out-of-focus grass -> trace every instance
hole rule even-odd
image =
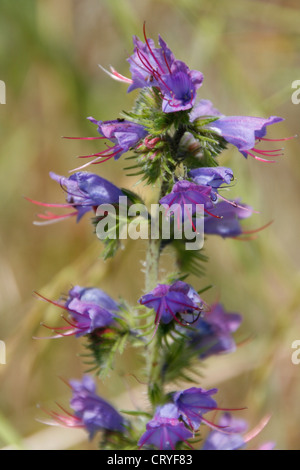
[[[117,118],[121,110],[131,108],[135,95],[126,95],[126,87],[111,80],[96,66],[113,64],[124,75],[129,74],[126,59],[132,48],[131,35],[141,35],[144,19],[150,37],[163,36],[178,58],[204,73],[205,79],[198,97],[211,99],[224,114],[281,115],[286,120],[269,131],[273,138],[299,134],[299,107],[291,102],[291,82],[300,78],[299,55],[300,44],[299,31],[300,14],[298,1],[212,0],[108,0],[63,1],[53,0],[18,2],[2,0],[0,6],[0,79],[6,81],[7,105],[0,105],[0,189],[1,193],[0,338],[7,344],[7,365],[0,365],[1,390],[0,395],[0,444],[36,447],[42,446],[45,427],[35,420],[43,415],[36,407],[37,402],[51,409],[55,400],[66,405],[69,399],[68,391],[58,377],[79,377],[84,370],[78,355],[83,349],[73,337],[62,340],[33,340],[31,336],[44,334],[38,323],[45,320],[49,325],[60,321],[58,311],[33,298],[34,289],[50,298],[57,298],[73,284],[97,285],[112,295],[121,295],[134,304],[144,288],[140,262],[145,257],[145,243],[131,242],[112,260],[105,263],[100,259],[101,245],[95,238],[88,218],[77,225],[70,220],[58,225],[43,227],[31,226],[36,209],[23,199],[24,195],[44,201],[63,201],[63,195],[47,175],[50,170],[63,174],[77,165],[76,155],[97,152],[97,143],[62,140],[61,135],[89,136],[96,130],[86,120],[87,115],[104,120]],[[275,440],[281,449],[298,449],[300,408],[298,404],[300,367],[291,363],[291,342],[300,337],[299,213],[300,193],[299,140],[285,143],[285,156],[274,166],[247,160],[230,148],[221,159],[221,164],[232,166],[238,181],[229,196],[238,196],[261,212],[248,221],[249,228],[259,227],[270,220],[275,222],[255,240],[245,243],[233,240],[221,240],[213,237],[206,242],[205,253],[210,257],[205,280],[190,279],[198,287],[212,283],[216,287],[207,294],[206,301],[214,301],[218,296],[228,310],[242,312],[244,323],[236,339],[242,343],[235,354],[208,360],[202,385],[220,387],[219,397],[226,407],[248,406],[246,417],[253,427],[266,413],[273,416],[261,438]],[[116,403],[125,392],[124,381],[134,388],[134,383],[121,375],[136,367],[128,350],[109,380],[99,386],[99,391]],[[121,186],[130,186],[135,180],[125,178],[124,159],[96,167],[101,175]],[[64,447],[63,435],[47,430],[48,445]],[[68,432],[65,447],[85,447],[77,433],[73,441]],[[163,265],[167,270],[171,262],[166,253]]]

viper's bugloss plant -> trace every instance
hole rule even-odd
[[[101,434],[100,449],[176,449],[231,450],[243,448],[248,440],[245,421],[234,417],[235,408],[220,408],[213,397],[218,389],[201,389],[201,374],[192,387],[178,390],[176,383],[191,381],[190,370],[198,372],[203,361],[210,356],[233,352],[236,348],[235,334],[243,320],[241,314],[228,312],[220,301],[210,305],[205,301],[206,287],[202,278],[199,286],[192,286],[185,280],[189,274],[203,275],[206,258],[201,247],[190,251],[186,246],[187,236],[181,225],[183,220],[190,225],[194,238],[198,235],[197,217],[202,217],[204,236],[216,235],[235,238],[251,235],[261,229],[243,230],[242,221],[252,215],[253,209],[241,199],[226,199],[222,193],[224,188],[229,190],[235,176],[230,168],[219,166],[218,158],[228,145],[233,145],[245,157],[251,156],[257,160],[265,162],[281,154],[282,149],[270,150],[258,145],[269,140],[265,137],[269,126],[282,121],[280,117],[225,116],[206,99],[197,99],[204,77],[200,71],[190,70],[184,62],[177,60],[163,39],[159,37],[159,47],[147,36],[144,24],[144,42],[137,37],[133,38],[134,50],[129,59],[131,78],[122,76],[113,68],[106,73],[118,81],[129,85],[128,92],[139,90],[133,109],[115,120],[105,121],[88,118],[95,125],[100,136],[75,138],[88,140],[105,139],[112,144],[98,153],[82,156],[89,159],[68,178],[49,173],[66,193],[66,203],[56,204],[31,201],[42,206],[67,208],[72,211],[62,216],[47,212],[38,216],[48,224],[74,215],[79,222],[88,211],[93,213],[92,221],[98,236],[106,245],[103,252],[105,259],[114,255],[123,236],[119,229],[112,238],[109,224],[113,221],[120,228],[124,221],[142,225],[146,230],[148,245],[145,264],[145,288],[135,306],[129,306],[125,299],[119,300],[117,291],[114,300],[101,290],[101,286],[89,287],[74,286],[65,298],[57,301],[38,296],[64,310],[64,325],[54,328],[54,337],[69,341],[65,336],[75,335],[79,342],[83,339],[90,365],[89,371],[103,381],[114,364],[116,353],[121,354],[127,345],[135,348],[143,363],[143,382],[147,388],[148,404],[146,410],[118,410],[97,395],[95,381],[87,374],[81,381],[71,380],[72,397],[69,404],[75,413],[62,415],[51,411],[52,423],[85,428],[92,439],[99,430]],[[96,174],[78,170],[113,159],[117,161],[122,156],[129,162],[126,170],[140,177],[139,181],[150,187],[156,198],[156,211],[149,210],[142,199],[130,189],[120,188]],[[160,274],[159,263],[166,246],[172,247],[177,268],[175,272]],[[101,238],[99,229],[99,222],[107,222],[108,229]],[[170,225],[169,236],[165,238],[161,225],[167,221]],[[204,441],[199,441],[203,428],[211,430]],[[106,220],[111,206],[115,217]],[[159,227],[153,236],[152,226]],[[226,411],[221,417],[216,416],[220,411]],[[270,443],[261,448],[273,448]]]

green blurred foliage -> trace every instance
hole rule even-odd
[[[269,133],[274,138],[299,134],[299,107],[291,102],[292,82],[300,78],[299,56],[300,48],[299,24],[300,12],[298,0],[85,0],[0,0],[0,79],[6,82],[6,105],[0,105],[0,186],[1,195],[0,338],[7,344],[7,365],[0,365],[0,444],[34,448],[44,447],[47,432],[47,448],[94,448],[96,444],[86,444],[81,434],[63,434],[36,421],[44,414],[36,408],[37,402],[51,409],[55,400],[66,406],[69,398],[68,389],[58,378],[80,377],[84,369],[78,355],[83,349],[73,337],[62,340],[34,340],[33,336],[46,334],[39,322],[58,325],[60,312],[33,297],[35,291],[55,300],[73,284],[96,285],[116,297],[120,295],[135,304],[143,289],[141,262],[145,257],[145,243],[130,241],[115,259],[104,262],[100,257],[102,246],[95,238],[87,217],[78,225],[72,220],[46,227],[32,226],[36,208],[23,199],[23,195],[47,202],[63,202],[63,194],[48,176],[49,170],[63,175],[78,164],[75,156],[99,151],[99,143],[64,140],[60,137],[94,135],[95,129],[85,118],[90,115],[102,120],[115,119],[121,110],[130,110],[136,95],[126,95],[126,86],[113,81],[97,67],[99,63],[106,68],[111,64],[124,75],[128,75],[127,57],[132,49],[132,34],[141,35],[145,19],[149,37],[156,38],[160,33],[178,58],[204,73],[205,79],[198,97],[211,99],[224,114],[238,115],[281,116],[286,119]],[[237,337],[240,345],[236,354],[207,360],[202,386],[218,386],[223,406],[248,406],[243,415],[254,426],[267,414],[273,415],[260,440],[275,440],[279,449],[299,449],[300,389],[300,367],[291,363],[292,341],[300,338],[299,212],[300,190],[299,138],[285,143],[285,156],[276,164],[269,165],[252,160],[247,161],[234,149],[226,150],[219,163],[233,167],[238,182],[230,193],[231,197],[237,196],[260,212],[247,222],[249,228],[256,228],[273,219],[273,224],[252,241],[221,240],[213,237],[206,242],[205,252],[210,258],[205,279],[189,279],[198,289],[212,283],[215,287],[205,297],[211,303],[218,297],[229,311],[240,311],[244,316],[244,323]],[[127,350],[108,381],[99,385],[99,391],[116,404],[132,395],[137,399],[136,381],[124,375],[138,367]],[[95,168],[101,175],[121,186],[130,187],[136,180],[125,178],[123,158],[117,164],[112,161]],[[166,271],[172,268],[172,257],[165,253],[162,266]],[[144,195],[145,188],[138,186],[137,191]]]

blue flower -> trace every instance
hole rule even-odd
[[[44,203],[27,198],[32,203],[46,207],[65,208],[75,209],[71,212],[63,215],[56,215],[49,211],[44,214],[38,214],[39,218],[43,219],[43,222],[35,222],[36,225],[51,223],[73,216],[77,216],[77,222],[82,218],[84,214],[90,211],[96,212],[98,206],[104,204],[119,204],[119,198],[125,194],[116,186],[107,180],[95,174],[84,172],[77,172],[68,177],[60,176],[50,171],[50,176],[53,180],[57,181],[67,194],[67,204],[54,204]]]
[[[245,233],[242,229],[240,221],[251,216],[253,211],[251,207],[245,204],[242,204],[238,201],[222,201],[215,205],[215,207],[210,211],[212,215],[207,215],[204,219],[204,230],[205,234],[216,235],[222,236],[223,238],[236,237]]]
[[[143,447],[145,445],[153,445],[160,450],[175,450],[176,444],[179,442],[186,442],[186,439],[193,437],[193,435],[191,431],[187,429],[183,423],[179,421],[179,414],[177,406],[171,403],[157,407],[155,415],[153,419],[146,424],[146,431],[141,437],[138,443],[139,447]]]
[[[202,448],[202,450],[237,450],[242,448],[246,445],[242,434],[246,431],[248,426],[245,420],[233,418],[229,413],[224,413],[219,422],[219,425],[223,427],[225,432],[215,430],[210,433],[206,439]]]
[[[204,205],[204,212],[211,213],[207,210],[214,207],[211,197],[212,188],[209,186],[196,184],[189,181],[184,180],[180,180],[174,184],[171,192],[162,198],[160,199],[159,203],[167,205],[171,209],[174,204],[175,208],[175,212],[181,210],[181,214],[184,216],[188,216],[190,220],[192,215],[197,211],[197,205]]]
[[[145,44],[138,37],[133,37],[134,49],[134,53],[128,60],[132,77],[132,83],[127,90],[129,92],[137,88],[152,87],[158,87],[163,96],[163,103],[162,108],[165,113],[168,113],[190,109],[194,105],[197,90],[201,85],[203,80],[203,76],[201,72],[194,70],[190,70],[184,62],[175,59],[174,55],[159,35],[159,42],[160,48],[156,48],[153,40],[147,38],[144,24],[144,32]]]
[[[238,450],[244,448],[248,442],[259,434],[269,421],[269,417],[263,419],[261,423],[255,428],[246,434],[245,434],[248,428],[248,423],[244,420],[239,418],[235,418],[229,413],[224,413],[219,421],[219,426],[223,428],[223,431],[215,430],[208,435],[201,450]],[[269,441],[264,443],[257,448],[257,450],[273,450],[275,446],[274,442]]]
[[[125,421],[112,405],[102,398],[96,392],[96,386],[94,380],[88,376],[84,376],[81,381],[77,380],[71,380],[69,384],[72,390],[72,397],[70,401],[70,407],[74,410],[74,414],[64,410],[64,408],[60,407],[66,414],[58,413],[54,411],[45,411],[53,420],[40,420],[46,424],[70,428],[84,428],[89,434],[91,440],[98,431],[122,433],[125,431]]]
[[[218,390],[216,389],[205,390],[201,388],[192,387],[192,388],[177,392],[173,396],[173,400],[178,409],[180,415],[183,420],[191,429],[196,430],[198,429],[202,421],[210,425],[211,423],[204,418],[203,419],[203,414],[217,409],[217,404],[215,400],[210,396],[216,394]]]
[[[54,305],[59,307],[67,312],[70,318],[63,318],[69,326],[50,328],[57,334],[51,338],[60,338],[66,336],[76,335],[78,337],[96,332],[99,337],[113,322],[118,315],[120,307],[113,299],[100,289],[94,288],[84,288],[77,285],[71,289],[65,302],[58,302],[52,301],[41,295],[37,294],[42,299]]]
[[[199,351],[200,358],[203,359],[214,354],[227,353],[233,352],[236,348],[236,345],[232,335],[239,327],[242,321],[241,315],[236,313],[230,313],[226,312],[221,304],[218,303],[211,306],[211,308],[208,312],[204,312],[202,317],[197,320],[193,325],[194,330],[190,335],[190,343],[193,348]]]
[[[120,119],[107,121],[98,121],[91,117],[87,118],[92,122],[97,125],[97,129],[101,136],[97,139],[107,139],[114,144],[114,145],[98,153],[89,155],[82,156],[80,158],[95,157],[93,160],[76,169],[81,169],[91,164],[95,164],[105,162],[113,157],[117,161],[122,155],[122,154],[135,147],[142,139],[146,137],[148,133],[146,129],[143,125],[131,122],[124,119]]]
[[[146,294],[139,299],[139,303],[146,306],[148,308],[153,308],[156,313],[155,324],[159,324],[161,320],[165,324],[170,323],[173,319],[181,324],[180,320],[176,317],[178,313],[188,313],[199,312],[202,308],[203,302],[200,297],[192,287],[183,281],[177,281],[171,285],[159,284],[150,292]]]
[[[229,168],[218,166],[220,167],[203,167],[191,170],[190,170],[188,175],[196,184],[204,186],[211,186],[212,190],[211,198],[215,201],[218,196],[218,190],[223,183],[228,185],[232,182],[233,178],[233,171]]]
[[[68,298],[65,305],[72,318],[75,322],[76,337],[89,334],[99,329],[105,328],[112,324],[116,315],[119,310],[119,305],[102,290],[95,288],[84,288],[77,286],[70,290]]]
[[[85,375],[81,381],[71,380],[70,383],[73,394],[70,404],[71,408],[75,411],[75,416],[80,419],[90,436],[91,439],[98,430],[104,430],[121,432],[124,431],[124,418],[117,412],[113,406],[96,394],[96,385],[92,378]]]
[[[249,155],[256,159],[261,161],[270,162],[266,157],[272,157],[279,156],[282,149],[270,150],[258,149],[255,144],[262,140],[271,140],[265,138],[267,131],[267,126],[283,121],[283,118],[272,116],[266,119],[265,118],[246,116],[225,116],[215,109],[210,101],[206,100],[200,100],[200,102],[195,106],[190,114],[190,118],[191,122],[204,116],[218,118],[213,122],[209,123],[205,127],[217,133],[229,143],[235,146],[242,154],[245,158]],[[289,140],[287,139],[271,139],[275,141]]]

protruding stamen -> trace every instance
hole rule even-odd
[[[274,160],[270,160],[264,159],[255,155],[252,153],[248,151],[246,151],[246,153],[255,159],[262,162],[269,163],[276,163],[276,161]]]
[[[49,207],[64,208],[69,207],[67,208],[73,207],[73,204],[67,203],[57,203],[59,204],[51,203],[45,203],[38,201],[32,199],[27,197],[24,197],[26,200],[37,205],[39,205],[45,207]]]
[[[287,141],[298,137],[298,135],[294,135],[294,136],[287,137],[285,138],[278,139],[262,138],[257,139],[260,141],[267,141],[274,142]]]
[[[244,438],[244,441],[247,442],[254,438],[255,437],[263,430],[270,420],[271,416],[272,415],[267,415],[267,416],[263,418],[259,424],[252,430],[247,433]]]
[[[248,234],[252,234],[257,233],[261,231],[270,226],[273,222],[274,221],[271,221],[269,222],[263,226],[257,229],[250,230],[246,231],[243,231],[242,233],[247,235]]]
[[[146,35],[146,22],[144,22],[143,29],[143,30],[145,41],[149,50],[149,51],[163,74],[166,72],[162,69],[162,68],[159,62],[155,56],[150,46],[148,39]]]
[[[93,140],[106,139],[106,137],[102,136],[103,137],[98,136],[100,137],[73,137],[67,136],[63,136],[61,137],[65,139],[78,140]]]
[[[111,73],[99,64],[98,65],[99,67],[112,78],[117,81],[121,81],[120,82],[132,84],[133,82],[131,79],[126,77],[122,75],[118,72],[111,66],[110,67]]]

